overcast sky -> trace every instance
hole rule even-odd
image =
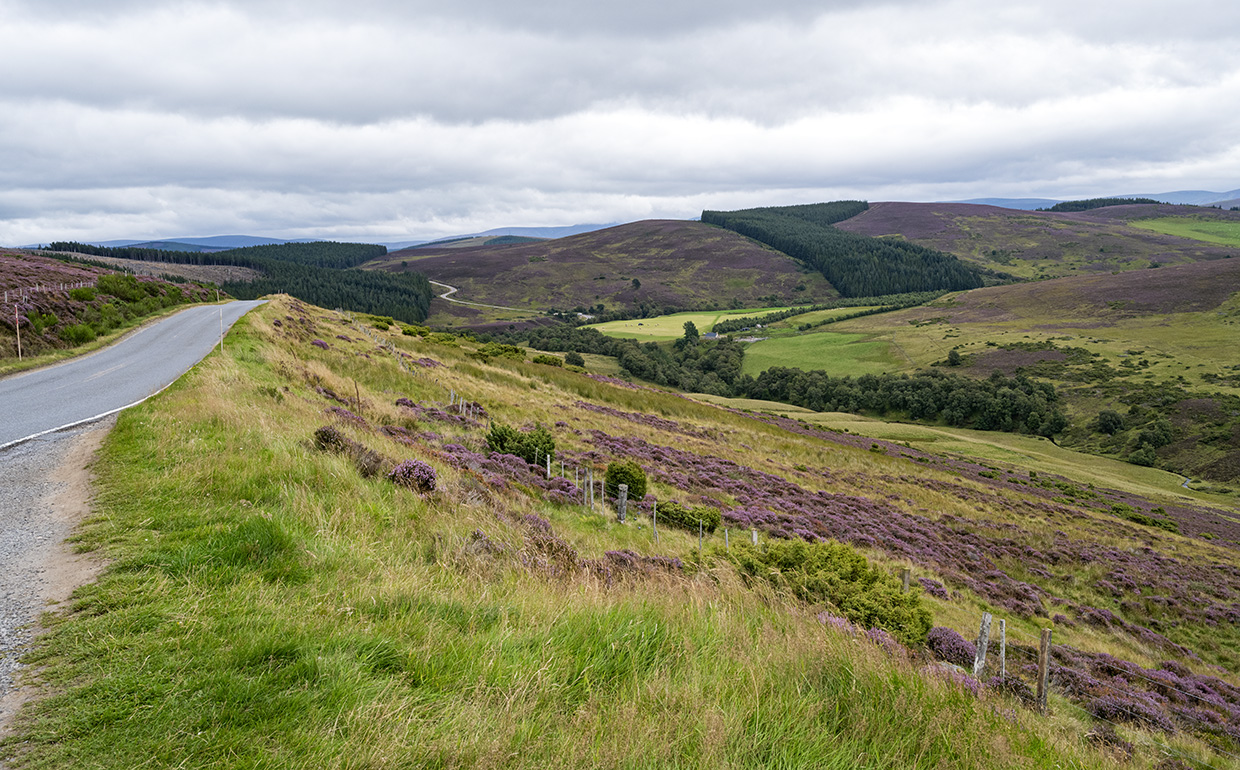
[[[391,241],[458,234],[502,226],[543,226],[694,217],[703,209],[837,200],[945,200],[995,196],[1064,198],[1188,189],[1229,190],[1240,187],[1240,2],[1205,0],[1186,6],[1150,1],[836,0],[521,0],[256,0],[215,2],[127,0],[0,0],[0,244],[230,234]]]

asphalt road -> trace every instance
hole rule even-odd
[[[239,301],[221,305],[192,307],[145,327],[103,350],[50,367],[0,379],[0,451],[42,434],[98,419],[139,402],[168,386],[206,355],[219,341],[222,322],[225,329],[262,301]]]

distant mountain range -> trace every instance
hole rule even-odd
[[[1217,192],[1198,190],[1193,190],[1157,193],[1145,193],[1099,196],[1090,197],[1147,198],[1165,203],[1181,205],[1218,206],[1226,209],[1240,204],[1240,188],[1226,192]],[[1064,199],[1030,198],[979,198],[949,202],[989,205],[1022,210],[1031,210],[1050,207],[1067,200],[1079,200],[1074,198]]]

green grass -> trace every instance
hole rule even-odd
[[[871,335],[818,331],[795,336],[774,338],[753,343],[746,347],[743,372],[756,376],[766,369],[776,366],[800,368],[806,370],[820,369],[833,376],[854,376],[870,373],[879,373],[899,368],[901,363],[893,351],[890,343]]]
[[[1240,221],[1207,220],[1188,217],[1164,217],[1138,220],[1129,223],[1134,227],[1164,234],[1229,246],[1240,246]]]
[[[693,322],[701,334],[711,331],[716,323],[727,319],[752,316],[757,316],[789,309],[785,307],[771,307],[732,310],[684,312],[651,318],[617,321],[588,325],[587,328],[595,328],[608,336],[658,342],[673,340],[683,336],[685,322]]]
[[[50,630],[29,662],[49,696],[23,712],[4,750],[10,767],[289,767],[819,767],[854,768],[1120,767],[1120,762],[1085,746],[1077,713],[1056,701],[1054,718],[1042,719],[997,694],[976,698],[910,659],[829,629],[816,619],[828,607],[800,602],[761,581],[747,581],[714,553],[723,540],[717,532],[700,560],[694,534],[665,529],[656,545],[642,519],[620,526],[612,515],[544,502],[517,489],[498,490],[446,462],[437,442],[398,444],[371,430],[341,424],[347,435],[394,460],[409,457],[430,462],[440,474],[436,492],[422,496],[358,474],[347,457],[314,449],[309,436],[330,418],[317,387],[361,397],[348,405],[374,425],[397,424],[477,447],[480,429],[414,420],[392,404],[396,397],[445,403],[451,390],[485,404],[494,419],[513,425],[553,424],[560,452],[585,453],[595,429],[734,460],[832,494],[881,495],[966,521],[1006,515],[922,485],[905,462],[806,438],[672,394],[616,388],[560,369],[512,361],[472,361],[467,350],[385,333],[399,349],[444,364],[410,376],[368,342],[343,342],[330,332],[353,333],[319,310],[301,341],[269,323],[294,311],[280,297],[238,322],[224,346],[166,392],[120,415],[95,468],[100,483],[95,513],[76,543],[110,562],[99,583],[79,590],[66,610],[46,618]],[[557,578],[532,567],[527,513],[542,516],[585,559],[619,548],[686,559],[687,573],[608,582],[580,574]],[[967,631],[982,606],[964,589],[956,601],[927,600],[937,622]],[[707,436],[674,433],[574,407],[579,400],[676,421]],[[1218,559],[1214,546],[1178,539],[1184,558]],[[1065,639],[1119,649],[1093,632],[1063,630]],[[866,556],[889,575],[904,564],[873,549]],[[1010,620],[1011,633],[1036,634],[1039,621]],[[831,479],[795,469],[807,464],[840,472]],[[651,489],[662,500],[682,493],[658,481]],[[914,472],[946,482],[958,478],[920,467]],[[314,334],[332,341],[329,351],[309,346]]]

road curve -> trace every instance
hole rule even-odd
[[[455,299],[450,296],[459,290],[456,288],[444,283],[427,279],[428,283],[448,289],[437,297],[451,303],[470,306],[509,310],[521,312],[526,312],[525,310],[518,308],[486,304]]]
[[[219,341],[222,328],[228,328],[245,313],[263,303],[257,300],[232,302],[224,305],[202,305],[189,308],[142,328],[110,346],[89,355],[49,367],[0,379],[0,451],[41,435],[101,418],[139,402],[168,386],[206,355]]]

